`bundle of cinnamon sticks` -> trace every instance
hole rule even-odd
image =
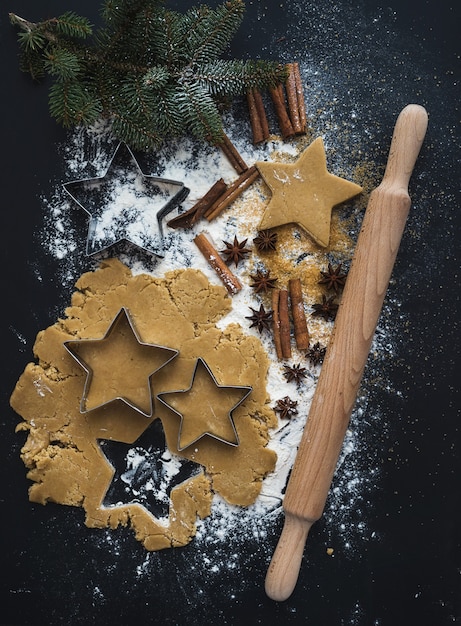
[[[238,178],[234,180],[231,184],[227,185],[222,178],[215,182],[209,190],[193,207],[173,218],[167,222],[168,226],[175,228],[189,228],[196,224],[198,220],[204,217],[210,222],[215,218],[236,199],[246,189],[259,177],[259,172],[254,165],[249,167],[245,165],[241,169]],[[224,151],[226,156],[233,155],[232,158],[237,162],[243,163],[243,160],[235,149],[226,137],[226,142],[221,145],[222,148],[226,144]]]
[[[299,278],[294,278],[289,280],[288,289],[274,289],[272,293],[273,327],[274,343],[278,359],[286,359],[291,358],[291,336],[289,310],[289,299],[291,302],[291,311],[293,322],[294,339],[298,350],[307,350],[309,347],[310,340],[304,308],[301,282]]]
[[[305,103],[300,71],[298,62],[286,64],[287,76],[285,84],[280,84],[269,89],[270,96],[272,101],[280,128],[281,135],[285,139],[298,135],[305,134],[307,130],[307,123]],[[270,135],[268,122],[262,95],[259,90],[253,89],[247,93],[247,100],[254,144],[267,140]]]

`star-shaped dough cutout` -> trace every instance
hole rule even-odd
[[[105,439],[97,440],[104,455],[115,471],[108,487],[102,503],[103,507],[113,507],[136,502],[140,504],[155,517],[159,519],[167,517],[171,505],[170,494],[173,489],[201,472],[201,467],[198,463],[172,454],[166,445],[165,436],[161,419],[155,419],[133,444]]]
[[[239,445],[238,436],[232,416],[233,410],[237,408],[253,390],[251,386],[233,386],[219,385],[211,370],[202,358],[197,358],[189,389],[159,393],[157,397],[160,401],[181,417],[178,438],[178,451],[183,450],[207,435],[225,443],[235,446]]]
[[[104,337],[97,339],[69,340],[63,344],[69,352],[85,370],[87,374],[80,406],[80,412],[88,412],[118,399],[149,418],[153,412],[153,395],[151,387],[151,376],[168,363],[178,354],[177,350],[157,345],[142,342],[137,334],[127,310],[122,308],[112,322]]]
[[[121,143],[117,148],[106,172],[103,177],[79,180],[64,184],[64,189],[90,217],[85,253],[89,256],[100,252],[115,244],[126,241],[157,256],[163,257],[163,218],[178,206],[188,195],[189,189],[181,182],[143,174],[132,152],[125,144]]]
[[[278,162],[257,162],[256,167],[271,190],[272,196],[266,208],[258,229],[264,230],[290,223],[296,223],[310,235],[318,245],[324,247],[328,245],[330,237],[331,215],[333,207],[350,199],[363,190],[359,185],[329,173],[327,169],[325,149],[322,138],[318,138],[301,153],[296,162],[286,164]]]

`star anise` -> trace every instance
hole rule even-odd
[[[326,347],[321,346],[319,342],[316,342],[308,351],[306,355],[309,361],[314,365],[318,365],[322,363],[326,352]]]
[[[335,296],[326,297],[324,294],[322,297],[322,303],[318,303],[313,305],[313,311],[311,314],[312,316],[323,317],[326,321],[335,319],[338,308],[338,304],[334,303]]]
[[[285,396],[284,398],[277,400],[276,405],[273,409],[279,414],[281,419],[288,419],[297,414],[298,413],[297,406],[297,401],[292,400],[289,396]]]
[[[251,286],[255,291],[257,293],[263,291],[265,292],[276,287],[277,278],[272,278],[269,272],[264,272],[258,269],[256,275],[250,275],[250,278],[254,281]]]
[[[277,233],[267,229],[258,231],[258,235],[253,239],[254,244],[256,245],[259,251],[265,251],[276,250],[277,238],[278,238]]]
[[[250,327],[256,327],[260,333],[264,330],[270,330],[272,321],[272,311],[266,311],[263,305],[261,303],[259,310],[256,310],[251,307],[249,307],[254,314],[250,316],[245,317],[253,322]]]
[[[300,364],[296,364],[292,365],[284,365],[284,375],[288,382],[294,381],[298,386],[302,380],[306,377],[306,368],[302,368]]]
[[[335,269],[329,262],[327,271],[321,271],[322,279],[317,282],[326,286],[327,290],[334,290],[336,294],[344,287],[347,276],[347,273],[341,273],[342,263],[339,263]]]
[[[236,236],[234,236],[234,241],[232,242],[223,241],[226,247],[226,248],[220,252],[225,255],[227,264],[228,263],[234,262],[236,268],[240,261],[244,259],[252,250],[245,248],[247,242],[247,238],[241,242],[238,241]]]

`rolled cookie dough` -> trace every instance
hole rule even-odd
[[[11,406],[24,419],[16,428],[29,434],[20,454],[32,483],[29,492],[30,501],[45,504],[49,502],[84,507],[86,526],[101,528],[129,525],[148,551],[187,544],[196,532],[197,516],[204,518],[210,514],[213,494],[218,493],[231,504],[246,506],[254,502],[260,492],[263,478],[275,468],[276,454],[267,447],[270,428],[276,426],[276,417],[269,406],[265,383],[268,366],[267,356],[258,339],[247,335],[235,323],[222,330],[215,325],[231,308],[231,301],[224,287],[211,285],[201,271],[190,269],[176,270],[159,279],[146,274],[133,275],[128,268],[115,258],[103,262],[96,271],[83,274],[78,281],[65,317],[37,335],[33,351],[39,363],[28,363],[11,396]],[[122,307],[127,308],[141,341],[177,349],[180,354],[153,376],[154,394],[188,388],[197,358],[204,358],[220,385],[244,385],[252,387],[252,392],[232,413],[240,445],[233,446],[206,436],[179,453],[177,449],[180,418],[154,398],[154,414],[148,419],[123,402],[117,401],[84,413],[79,412],[86,373],[62,344],[68,340],[96,339],[104,336],[110,324]],[[168,450],[202,465],[203,471],[171,491],[171,503],[168,519],[158,520],[137,502],[105,507],[102,503],[115,472],[98,445],[98,439],[111,439],[128,443],[134,443],[157,416],[162,420]]]

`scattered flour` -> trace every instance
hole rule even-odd
[[[271,338],[251,327],[245,318],[249,313],[249,307],[258,308],[260,303],[252,289],[245,288],[234,296],[232,311],[219,324],[223,327],[232,322],[240,323],[249,334],[259,337],[271,358],[267,386],[272,402],[288,395],[298,402],[298,414],[289,420],[281,420],[272,433],[269,445],[278,455],[276,470],[264,481],[261,494],[255,504],[245,509],[234,507],[215,496],[212,515],[199,523],[194,545],[227,545],[239,528],[239,541],[245,537],[262,538],[282,514],[282,504],[287,478],[292,467],[320,370],[319,366],[310,365],[304,356],[294,350],[292,362],[301,362],[308,370],[306,379],[298,386],[285,380],[281,363],[276,360]],[[105,124],[101,123],[89,129],[76,129],[61,150],[66,167],[64,180],[60,181],[51,197],[43,198],[44,224],[39,243],[59,264],[63,293],[63,308],[76,280],[83,271],[96,267],[98,259],[84,256],[87,231],[82,211],[71,202],[62,185],[70,181],[104,176],[117,145],[111,137]],[[325,511],[326,524],[341,529],[342,548],[358,549],[362,542],[377,539],[367,520],[368,496],[379,488],[379,464],[364,448],[382,427],[378,413],[364,422],[367,400],[365,395],[358,398]],[[364,156],[360,151],[361,137],[370,134],[362,111],[352,103],[349,109],[340,106],[338,98],[347,92],[347,78],[339,83],[337,74],[311,61],[305,51],[299,60],[302,77],[307,88],[311,111],[317,109],[314,132],[324,138],[330,170],[352,179],[354,168]],[[211,282],[220,283],[192,241],[199,230],[204,230],[219,250],[236,235],[239,240],[255,235],[255,224],[250,220],[237,219],[230,209],[210,223],[201,222],[192,230],[164,228],[164,247],[166,252],[163,258],[149,258],[129,246],[117,249],[117,255],[135,272],[150,272],[159,277],[171,269],[191,266],[203,271]],[[143,173],[183,182],[191,190],[181,209],[187,210],[204,195],[215,181],[222,177],[229,184],[237,175],[223,154],[209,146],[184,139],[170,142],[153,155],[139,156],[139,165]],[[225,117],[225,130],[247,163],[269,159],[274,152],[290,161],[300,152],[295,142],[286,143],[274,136],[265,144],[252,146],[247,117],[238,106]],[[371,358],[376,366],[380,359],[391,358],[394,348],[390,319],[385,307],[374,341]],[[329,337],[331,323],[315,320],[313,337]],[[140,577],[147,572],[156,555],[148,554],[136,570]],[[240,279],[248,284],[249,267],[244,263],[234,271]],[[219,571],[225,564],[215,561],[209,564],[209,572]],[[287,60],[292,60],[293,52],[280,45]],[[117,542],[112,535],[103,532],[104,541]],[[227,555],[225,567],[233,567]],[[299,12],[301,5],[294,3],[294,10]],[[354,153],[349,152],[346,146],[354,146]],[[303,18],[298,15],[300,29]],[[336,25],[338,19],[331,10]]]
[[[234,507],[215,497],[212,516],[199,522],[195,543],[226,542],[238,526],[254,537],[264,537],[267,528],[282,511],[282,502],[288,476],[292,467],[321,367],[310,364],[304,355],[294,349],[292,363],[301,363],[307,370],[307,376],[299,385],[287,382],[283,374],[283,365],[276,358],[271,334],[260,333],[245,319],[250,313],[250,307],[257,309],[260,303],[252,289],[248,288],[249,271],[246,261],[233,270],[246,287],[232,297],[233,306],[231,312],[217,324],[223,328],[234,321],[244,327],[246,332],[258,337],[271,357],[267,386],[273,407],[278,399],[288,395],[297,402],[298,413],[289,420],[279,420],[279,426],[272,432],[269,447],[275,450],[278,458],[275,471],[265,479],[260,496],[255,504],[244,510]],[[367,398],[360,398],[348,431],[333,488],[327,503],[325,518],[329,524],[340,526],[345,547],[353,549],[360,541],[373,538],[373,531],[367,527],[365,505],[361,515],[357,518],[357,504],[367,498],[367,492],[376,489],[379,478],[379,469],[366,466],[361,459],[363,442],[374,425],[359,422]],[[221,283],[192,241],[198,231],[203,230],[219,250],[236,235],[239,240],[250,238],[257,233],[252,221],[237,220],[229,210],[211,222],[202,221],[192,230],[164,228],[165,256],[148,258],[129,246],[119,252],[120,259],[129,265],[134,273],[147,271],[159,276],[172,269],[191,266],[204,272],[211,282]],[[186,210],[202,197],[219,177],[230,183],[237,175],[220,151],[183,140],[173,143],[140,166],[144,174],[159,176],[183,182],[191,191],[181,207]],[[62,283],[70,290],[83,268],[82,260],[95,266],[98,258],[84,258],[86,227],[79,222],[75,207],[63,191],[62,186],[58,186],[52,198],[44,198],[45,220],[42,243],[53,257],[61,261]],[[66,160],[67,181],[104,176],[115,146],[102,127],[76,130],[63,150]],[[274,152],[285,154],[287,159],[297,155],[299,148],[275,138],[261,147],[253,147],[237,123],[229,118],[228,134],[248,163],[266,159]],[[373,352],[379,356],[382,348],[392,349],[392,340],[382,325],[376,333]],[[332,323],[315,320],[312,341],[329,335]],[[138,457],[132,449],[129,462],[134,473]],[[112,197],[123,197],[118,189],[113,189]],[[349,511],[354,511],[354,524],[349,518]],[[128,472],[123,480],[130,480]]]

